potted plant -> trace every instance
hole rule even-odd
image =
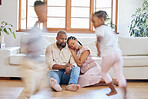
[[[135,14],[132,15],[132,19],[133,18],[131,22],[130,29],[129,30],[130,36],[141,37],[148,37],[148,1],[146,0],[144,0],[143,5],[142,3],[142,8],[137,8]]]
[[[8,34],[12,33],[14,38],[16,38],[16,36],[14,32],[13,30],[12,32],[12,27],[14,26],[4,21],[2,21],[0,25],[0,48],[4,48],[5,47],[4,38],[4,34],[10,35]]]

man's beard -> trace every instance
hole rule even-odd
[[[64,43],[59,43],[61,44],[57,43],[58,45],[59,46],[63,48],[66,46],[66,43],[62,42]]]

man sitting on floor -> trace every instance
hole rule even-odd
[[[80,69],[76,64],[69,49],[66,45],[67,39],[67,35],[65,31],[59,31],[56,38],[57,42],[48,46],[46,50],[46,62],[48,65],[50,69],[53,69],[47,73],[47,77],[49,81],[51,88],[55,90],[56,91],[62,91],[60,84],[69,84],[66,86],[66,90],[72,91],[76,91],[78,90],[80,86],[78,85],[77,84],[80,72]]]

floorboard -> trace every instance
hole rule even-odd
[[[46,88],[41,90],[30,98],[31,99],[122,99],[122,92],[121,92],[119,87],[116,87],[118,94],[113,96],[107,97],[109,96],[105,96],[107,95],[105,94],[109,92],[109,88],[106,86],[93,86],[89,87],[81,88],[76,92],[72,92],[68,91],[65,90],[65,85],[62,85],[63,91],[61,92],[55,92],[50,89],[51,88]],[[24,84],[23,83],[21,80],[0,80],[0,99],[17,99],[17,98],[23,89]],[[127,99],[148,99],[148,82],[140,81],[139,82],[135,81],[128,81],[127,86]]]

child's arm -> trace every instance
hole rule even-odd
[[[101,53],[100,48],[100,43],[99,45],[100,38],[101,37],[97,36],[97,40],[96,45],[98,53],[99,58]]]

